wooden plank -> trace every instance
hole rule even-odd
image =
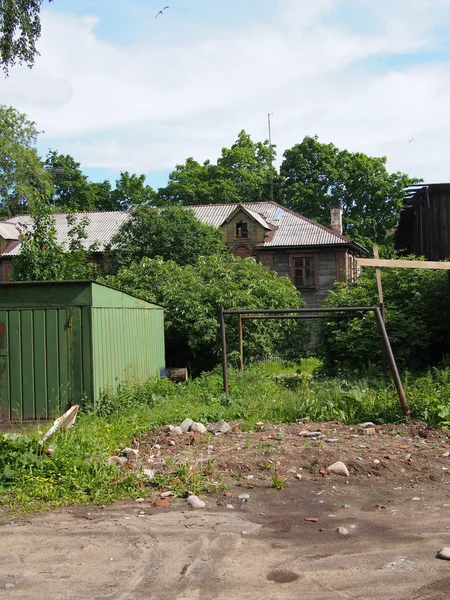
[[[34,315],[34,311],[30,310],[22,310],[21,334],[22,366],[22,395],[23,419],[36,419],[35,393],[34,376],[34,332],[33,327]]]
[[[0,310],[0,420],[11,420],[11,408],[9,382],[9,326],[8,312]]]
[[[376,274],[377,286],[380,306],[384,306],[383,295],[381,276],[381,270],[378,266],[375,268]],[[375,260],[379,260],[379,255],[378,246],[374,244],[373,251],[373,252]],[[384,319],[384,315],[383,313],[383,317]]]
[[[414,261],[398,259],[372,259],[358,258],[357,263],[359,267],[379,267],[402,268],[431,269],[446,270],[450,270],[450,262],[424,261]]]
[[[47,373],[46,350],[46,327],[45,322],[46,312],[42,309],[34,309],[34,320],[33,324],[34,330],[33,334],[34,338],[34,362],[35,384],[35,396],[36,418],[48,418],[47,407]]]

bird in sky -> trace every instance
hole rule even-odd
[[[163,15],[165,10],[169,8],[169,6],[167,6],[163,7],[156,15],[155,18],[158,18],[159,15]]]
[[[409,144],[413,143],[411,142],[414,141],[415,138],[411,138],[409,141]]]

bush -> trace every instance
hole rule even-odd
[[[165,307],[166,354],[168,366],[188,366],[196,374],[214,367],[219,362],[221,353],[219,311],[222,306],[229,309],[290,308],[304,307],[304,302],[288,277],[279,277],[274,272],[250,259],[243,260],[225,253],[197,259],[196,265],[182,266],[171,261],[144,259],[139,263],[123,269],[116,275],[105,278],[108,284]],[[246,321],[244,327],[244,351],[246,362],[259,356],[268,356],[289,351],[293,356],[300,356],[305,346],[304,327],[300,322],[287,321]],[[227,321],[227,331],[229,359],[237,365],[238,355],[238,338],[237,317],[228,316]]]
[[[382,270],[383,293],[386,311],[386,326],[396,360],[399,365],[410,370],[416,370],[438,363],[449,349],[450,329],[448,287],[446,271],[418,269],[389,269]],[[371,364],[380,365],[382,358],[381,339],[373,313],[368,313],[359,318],[342,320],[331,318],[322,322],[318,350],[328,368],[335,372],[340,371],[358,370]],[[377,286],[374,270],[367,267],[355,283],[340,283],[327,297],[326,306],[331,307],[356,306],[378,306]]]

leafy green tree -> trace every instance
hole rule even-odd
[[[150,258],[161,257],[165,260],[172,260],[181,265],[193,264],[200,255],[210,255],[219,252],[223,247],[223,240],[222,233],[214,227],[200,223],[192,211],[178,206],[170,206],[160,209],[141,206],[133,211],[131,218],[122,225],[119,232],[114,236],[106,250],[106,259],[111,272],[115,272],[122,267],[127,267],[145,257]]]
[[[339,204],[343,207],[345,233],[354,239],[367,243],[367,239],[384,243],[386,231],[396,226],[404,196],[402,191],[407,186],[419,181],[399,172],[390,174],[386,168],[386,157],[374,158],[361,153],[352,153],[345,150],[340,150],[332,144],[320,143],[317,137],[305,137],[302,142],[285,151],[283,161],[280,169],[285,205],[307,217],[314,219],[324,224],[330,224],[330,207]]]
[[[240,131],[237,140],[229,149],[224,147],[216,165],[207,160],[202,165],[192,158],[187,158],[185,165],[178,165],[175,170],[169,176],[168,186],[158,191],[156,202],[160,204],[173,203],[188,205],[198,204],[252,202],[270,199],[270,193],[272,181],[277,188],[279,180],[276,170],[272,164],[275,158],[275,149],[268,141],[255,143],[245,131]]]
[[[386,310],[386,327],[397,362],[403,368],[416,369],[438,362],[449,349],[450,334],[448,285],[446,272],[441,270],[388,268],[382,270],[383,293]],[[382,356],[380,335],[373,314],[369,313],[359,318],[340,320],[335,319],[325,320],[321,334],[320,352],[326,360],[327,365],[334,370],[353,370],[359,365],[380,364]],[[377,286],[374,270],[370,268],[365,268],[355,283],[337,284],[336,289],[329,294],[325,305],[331,307],[356,306],[374,306],[378,304]]]
[[[131,174],[127,171],[120,173],[120,177],[116,182],[115,188],[110,194],[111,203],[107,210],[126,210],[140,206],[152,206],[156,197],[156,193],[151,187],[145,183],[146,179],[145,175],[141,175]],[[100,210],[105,210],[104,208],[99,206]]]
[[[20,113],[12,107],[0,105],[0,218],[6,217],[25,212],[32,203],[50,194],[51,186],[49,175],[45,171],[34,146],[39,133],[34,122],[30,121],[25,114]]]
[[[43,202],[35,204],[31,214],[33,221],[32,225],[24,229],[19,256],[13,258],[13,280],[18,281],[45,281],[87,279],[95,278],[97,273],[97,265],[91,259],[91,255],[96,246],[86,249],[84,242],[86,238],[86,227],[88,223],[86,218],[77,221],[74,215],[68,215],[67,220],[69,228],[68,233],[69,242],[66,246],[59,244],[57,239],[53,209]]]
[[[40,37],[41,31],[40,11],[43,0],[0,0],[0,63],[6,75],[12,65],[25,63],[27,66],[32,67],[38,52],[36,48],[36,43]]]
[[[220,361],[220,340],[219,311],[221,306],[228,308],[292,308],[304,306],[304,302],[288,277],[279,277],[272,271],[250,259],[243,260],[225,253],[200,257],[195,264],[182,266],[172,261],[144,258],[141,262],[122,269],[116,275],[105,278],[108,284],[165,307],[166,354],[168,366],[190,366],[194,374],[210,369]],[[247,361],[260,356],[269,356],[293,344],[299,353],[302,347],[301,324],[291,321],[245,321],[245,356]],[[236,360],[238,353],[237,320],[232,317],[227,320],[230,359]]]
[[[53,184],[53,191],[51,201],[53,206],[63,211],[92,211],[97,209],[97,199],[96,188],[89,181],[87,176],[83,174],[80,168],[80,163],[75,161],[73,157],[69,155],[62,155],[55,151],[50,150],[45,161],[45,167],[51,176]]]

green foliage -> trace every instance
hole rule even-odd
[[[184,165],[178,165],[175,170],[169,176],[168,187],[159,189],[157,201],[160,204],[171,203],[175,202],[184,205],[222,203],[255,202],[269,199],[271,180],[278,184],[278,177],[275,169],[272,165],[275,158],[275,149],[268,141],[255,143],[245,131],[240,131],[237,140],[229,149],[224,147],[216,165],[207,160],[202,165],[189,157]]]
[[[243,260],[226,253],[199,258],[195,265],[182,266],[172,261],[143,259],[140,263],[121,270],[114,276],[106,277],[107,284],[165,307],[165,326],[167,355],[176,367],[189,365],[195,373],[216,366],[220,356],[219,310],[222,306],[229,309],[284,308],[295,308],[304,306],[304,302],[288,277],[279,277],[272,271],[250,259]],[[244,353],[247,361],[260,356],[269,356],[293,347],[298,356],[304,350],[303,327],[298,321],[246,321],[244,326],[245,334]],[[238,347],[237,318],[227,317],[229,352],[231,360],[237,361]]]
[[[417,369],[437,362],[442,359],[442,353],[448,350],[450,336],[448,286],[446,271],[423,269],[396,269],[390,268],[382,271],[383,294],[386,310],[386,327],[398,365],[411,369]],[[373,313],[367,313],[361,318],[339,320],[331,318],[322,322],[321,341],[319,350],[329,368],[342,371],[354,370],[370,363],[379,365],[382,357],[380,336]],[[335,290],[330,293],[325,304],[330,307],[357,306],[374,306],[378,304],[377,285],[373,269],[366,268],[355,283],[337,284]]]
[[[275,490],[280,490],[284,489],[288,485],[287,481],[281,478],[277,475],[272,476],[272,488],[277,489]]]
[[[345,233],[354,239],[367,243],[367,239],[384,243],[386,231],[396,226],[403,199],[402,191],[406,186],[419,181],[399,172],[391,174],[386,170],[386,158],[370,157],[362,153],[352,153],[346,150],[340,150],[332,144],[320,143],[317,137],[304,137],[302,142],[285,151],[280,171],[286,206],[326,225],[330,222],[330,208],[334,205],[342,205]]]
[[[33,219],[31,227],[25,227],[19,255],[13,258],[14,273],[12,278],[16,281],[46,281],[85,279],[92,279],[96,277],[98,265],[90,260],[91,253],[95,250],[95,246],[86,250],[83,243],[86,238],[85,228],[89,222],[85,217],[78,221],[73,215],[67,215],[68,231],[68,241],[65,247],[57,242],[54,215],[52,210],[47,204],[37,203],[31,213]]]
[[[198,465],[188,462],[177,462],[172,464],[170,460],[166,462],[164,473],[155,475],[152,483],[156,488],[172,491],[175,495],[180,497],[189,495],[188,493],[198,494],[202,492],[211,492],[218,491],[223,485],[216,481],[217,477],[215,474],[215,465],[214,461],[208,461],[205,465],[203,462]]]
[[[130,219],[123,223],[118,233],[114,236],[106,250],[106,259],[111,273],[115,273],[121,268],[127,267],[134,263],[138,263],[143,257],[152,259],[160,256],[163,260],[172,260],[181,265],[194,264],[200,255],[208,256],[219,252],[223,247],[223,240],[221,232],[214,227],[200,223],[192,211],[178,206],[170,206],[162,209],[150,208],[142,205],[134,210]]]
[[[47,457],[39,453],[38,446],[35,440],[25,435],[9,434],[0,434],[0,492],[4,492],[7,488],[11,486],[16,478],[22,471],[37,468],[41,468]]]
[[[34,122],[27,119],[26,115],[20,113],[13,108],[0,105],[0,219],[22,212],[26,212],[27,208],[40,199],[48,197],[51,189],[51,183],[48,173],[46,173],[34,147],[39,133]],[[0,32],[1,30],[1,2],[0,4]]]
[[[0,0],[0,64],[6,75],[12,65],[25,63],[27,66],[32,67],[38,52],[36,48],[36,43],[40,37],[41,32],[40,11],[43,0]]]

